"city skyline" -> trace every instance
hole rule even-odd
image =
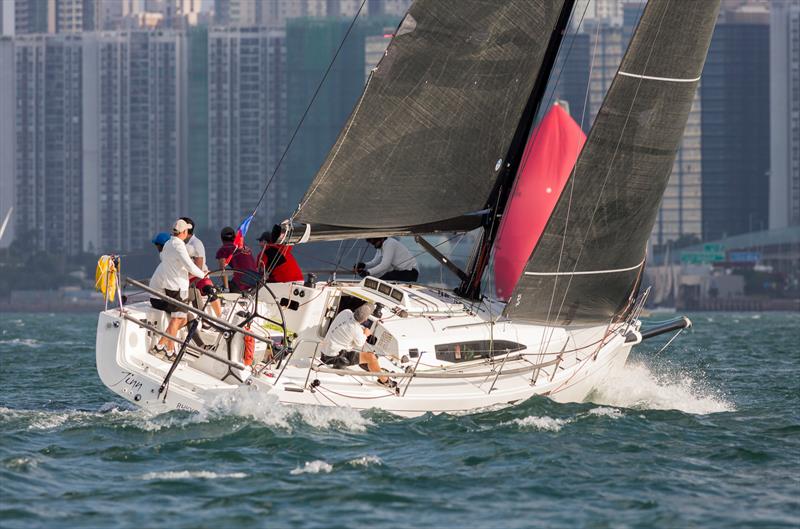
[[[62,14],[52,33],[21,34],[0,40],[0,66],[15,75],[0,82],[0,154],[14,153],[13,158],[0,156],[0,215],[15,205],[13,225],[0,242],[6,248],[16,236],[30,237],[39,249],[57,248],[71,255],[84,251],[127,251],[146,246],[150,236],[180,214],[193,216],[209,229],[237,223],[251,211],[276,166],[359,2],[348,1],[273,2],[257,12],[244,12],[234,5],[248,2],[228,0],[200,3],[189,0],[127,0],[118,31],[82,31],[86,5],[98,12],[103,0],[82,0],[80,16],[74,0],[48,0]],[[654,245],[713,239],[759,229],[797,225],[800,220],[798,163],[798,5],[777,5],[771,16],[761,2],[735,2],[721,16],[701,83],[651,239]],[[361,16],[286,157],[258,216],[265,225],[291,213],[359,96],[367,73],[390,40],[384,33],[392,31],[410,1],[368,1],[369,16]],[[616,0],[595,3],[576,34],[555,95],[569,102],[572,115],[587,132],[621,59],[642,4]],[[227,25],[215,24],[210,11],[226,8]],[[161,18],[154,24],[144,8],[160,8]],[[9,0],[4,0],[2,28],[8,28]],[[785,55],[769,52],[777,43],[787,42]],[[28,24],[41,15],[30,11],[18,19]],[[58,218],[59,228],[52,231],[46,219]],[[125,26],[135,14],[140,27]],[[33,4],[14,0],[15,7]],[[94,19],[108,21],[107,13]]]

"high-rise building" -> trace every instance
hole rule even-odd
[[[772,229],[800,225],[800,3],[777,2],[771,6],[770,33],[770,134],[771,139],[770,172],[769,226]]]
[[[82,83],[82,66],[81,39],[77,36],[50,36],[41,34],[15,37],[15,97],[16,103],[15,126],[16,153],[15,162],[15,206],[16,236],[23,239],[33,249],[69,255],[79,253],[82,248]]]
[[[55,0],[14,0],[15,34],[18,35],[30,33],[44,33],[48,32],[48,23],[49,13],[53,10]]]
[[[188,116],[187,144],[188,182],[188,214],[203,231],[209,228],[209,185],[208,160],[209,156],[208,87],[208,27],[201,25],[187,29],[187,46],[188,64],[187,87],[186,91]]]
[[[210,29],[208,39],[208,210],[209,224],[213,226],[236,225],[255,209],[264,187],[272,176],[285,143],[284,136],[286,129],[286,100],[285,81],[286,61],[285,32],[278,29],[229,27]],[[286,203],[285,180],[277,174],[259,208],[259,220],[272,221],[278,210],[282,211]]]
[[[186,99],[186,60],[185,37],[182,32],[161,30],[104,33],[87,36],[85,44],[84,98],[95,98],[84,106],[84,139],[85,181],[90,190],[84,198],[88,208],[87,217],[96,216],[97,224],[84,223],[85,245],[104,251],[125,251],[145,247],[154,233],[165,230],[187,206]]]
[[[703,239],[712,240],[745,232],[768,229],[768,217],[770,137],[769,112],[769,27],[767,13],[723,13],[715,29],[701,81],[702,171],[702,209]]]
[[[16,117],[15,110],[16,105],[15,90],[15,61],[13,40],[9,37],[0,37],[0,72],[7,72],[0,76],[0,231],[7,216],[12,212],[5,230],[0,236],[0,248],[8,247],[15,237],[15,225],[13,215],[13,209],[15,205],[15,147],[16,143],[15,124]]]
[[[293,211],[334,143],[364,88],[367,42],[369,36],[383,36],[386,26],[397,27],[397,17],[366,17],[357,23],[344,43],[324,82],[323,77],[343,39],[350,23],[347,18],[323,19],[304,18],[289,20],[287,24],[287,68],[288,124],[292,132],[304,115],[303,125],[298,132],[287,154],[288,202],[283,206],[286,213]],[[319,85],[319,91],[313,103],[308,107]]]

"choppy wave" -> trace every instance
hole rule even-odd
[[[323,460],[313,460],[305,463],[303,467],[298,467],[290,471],[291,475],[307,474],[330,473],[333,469],[332,465]]]
[[[381,458],[375,455],[367,455],[348,461],[349,465],[358,467],[379,466],[383,464]]]
[[[30,338],[14,338],[12,339],[0,340],[0,345],[19,346],[30,348],[39,348],[46,344],[38,340]]]
[[[356,432],[363,432],[374,423],[359,412],[347,407],[293,406],[280,403],[276,396],[246,388],[241,389],[222,396],[213,403],[208,412],[201,412],[200,417],[204,420],[217,417],[233,415],[248,418],[270,426],[280,428],[290,432],[297,421],[317,429],[334,429]]]
[[[249,475],[241,472],[219,473],[208,471],[166,471],[162,472],[149,472],[139,477],[139,479],[148,481],[153,480],[176,480],[199,479],[240,479],[245,478]]]
[[[556,432],[561,430],[565,424],[566,424],[572,421],[565,419],[554,418],[547,416],[530,416],[516,419],[510,422],[523,429],[533,429],[543,431],[547,431]]]
[[[606,380],[589,398],[594,403],[624,408],[663,410],[677,410],[693,414],[704,414],[735,411],[735,406],[718,391],[687,373],[677,370],[666,369],[661,373],[654,372],[649,366],[641,362],[629,362],[622,370]]]

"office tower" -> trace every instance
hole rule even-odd
[[[187,96],[188,128],[187,132],[188,194],[188,215],[204,230],[209,228],[209,183],[208,179],[209,133],[208,111],[209,107],[208,94],[208,52],[209,42],[207,25],[187,28],[187,54],[188,58],[187,71]]]
[[[702,171],[702,209],[703,239],[709,240],[768,228],[769,169],[770,157],[769,31],[768,16],[766,12],[757,13],[736,11],[723,13],[714,33],[701,81]]]
[[[55,0],[14,0],[15,34],[18,35],[30,33],[44,33],[48,32],[48,13],[53,10]]]
[[[81,40],[79,36],[41,35],[17,36],[15,42],[15,125],[16,152],[15,161],[15,210],[16,236],[24,240],[32,249],[65,255],[74,255],[82,250],[82,94],[81,77],[82,67]]]
[[[84,197],[85,203],[94,205],[98,228],[87,222],[84,226],[86,244],[105,252],[129,250],[146,247],[154,233],[165,230],[187,208],[186,159],[186,71],[185,38],[182,32],[164,30],[95,34],[85,42],[84,99],[84,139],[85,181],[89,189]]]
[[[217,227],[236,225],[254,210],[265,186],[272,175],[285,144],[284,135],[286,130],[285,51],[285,34],[282,30],[261,28],[230,27],[210,29],[208,39],[208,208],[209,224]],[[284,180],[279,173],[273,181],[258,213],[258,223],[270,222],[275,219],[276,211],[284,212],[286,208]]]
[[[589,93],[587,115],[584,125],[585,129],[593,122],[621,62],[623,53],[627,45],[627,41],[623,41],[622,26],[611,19],[604,19],[588,20],[584,23],[585,31],[590,37],[590,60]]]
[[[288,201],[284,211],[292,212],[322,163],[355,105],[364,87],[364,74],[366,66],[366,44],[368,37],[375,36],[383,37],[386,26],[397,27],[397,17],[367,17],[357,22],[339,53],[307,114],[287,156]],[[293,132],[307,108],[350,24],[349,19],[319,19],[306,18],[289,20],[287,24],[287,78],[288,118],[289,132]]]
[[[588,133],[591,123],[589,116],[588,101],[588,93],[590,66],[592,48],[589,33],[572,31],[567,35],[568,43],[565,52],[560,52],[554,67],[551,83],[550,91],[543,101],[548,102],[548,108],[543,108],[540,116],[549,109],[550,104],[556,100],[567,101],[570,116],[582,126],[583,130]],[[551,91],[555,89],[555,95]]]
[[[800,4],[777,2],[771,6],[770,33],[770,134],[771,140],[770,171],[769,228],[781,228],[800,225]]]
[[[15,109],[16,105],[15,92],[15,69],[14,46],[12,38],[8,37],[0,37],[0,71],[7,73],[0,76],[0,230],[10,210],[12,214],[4,233],[0,235],[0,248],[8,247],[14,239],[15,229],[13,218],[13,210],[15,198],[15,147],[16,143],[15,132]]]

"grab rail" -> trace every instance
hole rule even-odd
[[[383,377],[388,376],[394,378],[429,378],[433,379],[437,378],[441,379],[454,378],[475,378],[484,377],[497,374],[497,372],[454,373],[450,372],[433,372],[427,371],[407,373],[405,372],[389,372],[385,371],[373,372],[357,371],[346,369],[335,369],[316,366],[311,368],[317,372],[341,375],[347,375],[359,377]],[[501,371],[497,376],[503,375],[503,376],[520,374],[557,364],[562,360],[556,359],[548,362],[510,370],[503,372]]]
[[[183,341],[176,337],[158,329],[158,328],[136,318],[127,313],[123,313],[122,316],[125,320],[129,321],[161,336],[169,339],[179,344]],[[244,369],[247,367],[242,364],[228,360],[195,346],[191,344],[187,344],[187,349],[201,356],[205,355],[219,362],[238,369]]]
[[[209,314],[188,304],[182,302],[159,292],[140,282],[130,278],[126,278],[126,283],[137,287],[169,303],[199,316],[230,330],[238,332],[268,344],[272,344],[272,340],[251,332],[243,328]]]

